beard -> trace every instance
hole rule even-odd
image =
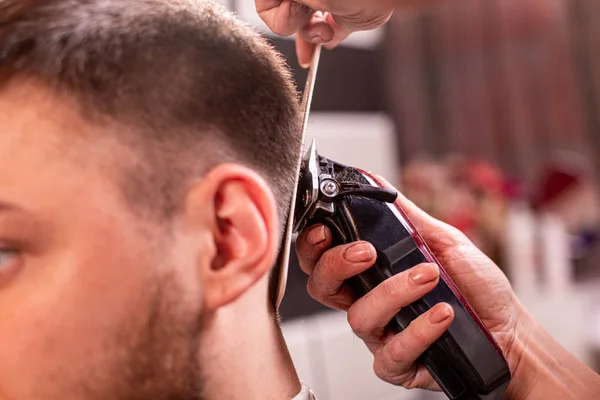
[[[201,370],[198,359],[201,330],[201,313],[198,307],[186,305],[181,286],[173,276],[167,276],[150,286],[144,296],[144,310],[127,322],[111,347],[116,350],[110,351],[110,366],[100,373],[91,373],[86,387],[84,399],[107,400],[203,400]]]

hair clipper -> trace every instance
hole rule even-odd
[[[446,302],[453,307],[455,316],[450,328],[421,356],[421,361],[447,396],[451,399],[501,399],[511,377],[509,367],[501,349],[466,301],[405,214],[395,203],[397,192],[383,188],[369,173],[333,161],[318,155],[314,140],[303,161],[294,216],[294,233],[317,223],[324,223],[332,230],[335,246],[360,240],[369,241],[377,249],[377,260],[373,267],[347,282],[357,297],[361,297],[388,278],[424,262],[438,263],[441,278],[435,288],[421,299],[402,309],[390,323],[388,327],[396,333],[403,330],[418,316],[440,302]]]

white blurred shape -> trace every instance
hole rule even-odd
[[[313,112],[310,118],[305,145],[306,148],[315,137],[319,154],[334,161],[378,174],[384,177],[399,188],[399,171],[400,171],[394,126],[388,117],[382,114],[372,113],[337,113]]]
[[[318,399],[371,400],[413,400],[420,399],[421,391],[410,391],[381,381],[373,371],[373,357],[362,341],[355,336],[347,324],[345,313],[331,312],[308,317],[300,321],[287,322],[283,326],[284,335],[289,346],[294,361],[305,358],[305,350],[299,349],[308,349],[310,362],[308,369],[304,361],[298,365],[298,372],[302,380],[306,381],[313,389]]]
[[[542,257],[541,262],[544,272],[544,287],[548,294],[552,295],[563,292],[571,288],[573,281],[573,266],[571,262],[570,243],[570,238],[559,218],[549,213],[540,214],[540,228],[541,250]]]
[[[510,206],[507,215],[507,222],[505,242],[506,244],[506,254],[507,266],[513,287],[517,294],[537,292],[538,286],[538,280],[536,272],[536,264],[535,236],[536,224],[535,217],[531,209],[525,204],[516,202]]]

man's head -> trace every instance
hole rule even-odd
[[[267,297],[267,275],[275,260],[284,214],[290,200],[299,141],[300,118],[296,95],[280,58],[260,37],[215,6],[194,0],[0,0],[0,399],[186,399],[199,392],[198,343],[209,317],[251,291],[260,290]],[[266,298],[256,306],[267,308]]]

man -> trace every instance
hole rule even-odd
[[[285,214],[291,197],[301,121],[297,95],[282,61],[260,36],[211,3],[189,0],[1,0],[0,13],[0,399],[5,400],[292,399],[302,391],[279,328],[270,290],[270,271],[276,259]]]
[[[583,399],[600,398],[600,376],[576,359],[557,343],[532,317],[518,300],[501,270],[459,231],[430,217],[402,196],[399,203],[504,351],[512,372],[512,380],[506,392],[507,399]],[[298,239],[297,246],[302,269],[310,275],[308,289],[313,298],[331,307],[347,311],[349,323],[354,331],[365,343],[374,355],[374,370],[384,381],[410,388],[439,389],[427,371],[416,361],[423,352],[446,331],[452,320],[452,311],[444,304],[439,304],[415,320],[406,330],[395,336],[386,335],[384,328],[398,311],[432,289],[440,278],[436,265],[423,265],[391,278],[359,300],[352,298],[343,282],[371,267],[376,257],[375,250],[367,243],[355,243],[331,248],[331,232],[323,226],[308,227]],[[306,0],[295,2],[287,0],[256,0],[257,11],[274,32],[284,35],[296,34],[299,61],[304,65],[309,61],[314,43],[335,47],[353,31],[372,29],[380,26],[388,20],[395,6],[422,5],[435,2],[426,0]]]

